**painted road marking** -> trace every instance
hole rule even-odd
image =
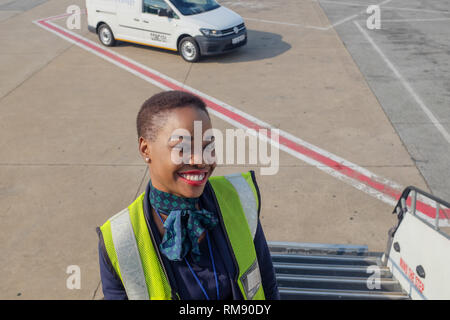
[[[319,30],[322,31],[327,31],[340,25],[346,22],[354,19],[360,15],[361,14],[366,12],[366,10],[362,10],[362,11],[342,19],[330,25],[325,27],[321,27],[312,25],[305,25],[293,23],[290,23],[279,21],[268,20],[243,17],[244,20],[247,20],[267,23],[283,25],[291,26],[300,27]],[[386,0],[376,5],[380,6],[390,2],[393,0]],[[313,0],[311,1],[318,2],[317,0]]]
[[[427,116],[431,122],[442,135],[446,141],[450,144],[450,135],[434,115],[431,111],[425,104],[409,83],[401,74],[391,61],[385,55],[366,31],[361,27],[357,21],[354,21],[354,23],[359,30],[380,56],[395,75],[400,81],[416,102]]]
[[[322,27],[311,25],[304,25],[300,24],[277,21],[261,19],[251,18],[247,17],[243,17],[244,20],[255,21],[260,22],[273,24],[284,25],[290,26],[307,28],[319,30],[324,31],[329,30],[331,26],[326,27]]]
[[[450,14],[450,11],[442,10],[438,10],[420,9],[412,8],[398,7],[384,6],[383,9],[405,11],[422,12],[427,13],[446,14]],[[344,2],[325,0],[310,0],[314,2],[333,4],[334,5],[351,6],[358,7],[356,6],[364,7],[368,7],[369,5],[370,4],[352,3],[348,2]]]
[[[435,22],[446,21],[450,21],[450,18],[437,18],[423,19],[417,18],[419,19],[382,19],[382,23],[389,22]]]
[[[366,9],[363,10],[353,15],[340,20],[337,22],[331,25],[330,28],[333,27],[333,28],[346,22],[352,20],[357,17],[361,14],[366,13]],[[375,5],[379,6],[383,5],[392,1],[393,0],[386,0],[382,2]]]
[[[396,204],[401,194],[399,190],[403,188],[400,185],[380,177],[361,167],[324,150],[286,132],[279,130],[279,146],[272,136],[272,130],[276,128],[242,111],[193,88],[187,86],[159,72],[121,55],[86,38],[61,27],[50,21],[60,19],[71,14],[65,14],[33,21],[37,25],[82,48],[104,59],[154,85],[164,90],[182,90],[193,93],[203,98],[212,114],[239,128],[260,130],[267,129],[267,136],[259,137],[284,151],[322,171],[327,173],[380,200],[392,206]],[[416,208],[423,217],[429,219],[434,219],[436,209],[424,202],[418,201]],[[441,221],[447,224],[447,219]],[[442,213],[442,218],[446,217]]]

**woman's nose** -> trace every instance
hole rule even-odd
[[[190,159],[190,165],[205,166],[206,164],[204,162],[203,157],[203,153],[201,152],[193,152]]]

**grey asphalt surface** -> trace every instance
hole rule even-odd
[[[420,0],[393,0],[381,5],[381,30],[369,30],[366,26],[366,19],[370,16],[364,11],[368,6],[377,4],[374,0],[354,1],[318,1],[333,25],[350,16],[359,14],[354,18],[335,26],[336,31],[361,71],[409,153],[433,194],[448,201],[450,197],[450,144],[432,122],[419,105],[417,98],[421,100],[446,131],[450,133],[450,1]],[[358,23],[381,51],[384,57],[374,47],[355,23]],[[405,81],[415,94],[416,98],[405,86]],[[392,66],[397,70],[398,74],[393,73]],[[400,80],[399,73],[404,81]]]
[[[31,9],[35,7],[48,1],[49,0],[0,0],[0,21],[7,19],[15,15]]]
[[[1,0],[0,3],[0,10],[26,11],[33,8],[49,0]]]

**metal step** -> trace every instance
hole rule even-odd
[[[309,288],[310,289],[319,289],[324,288],[328,289],[343,290],[368,291],[369,287],[373,288],[372,291],[380,291],[401,292],[402,290],[401,286],[395,279],[389,278],[382,278],[378,280],[376,284],[366,278],[348,277],[318,276],[277,275],[277,282],[280,287],[295,289]]]
[[[271,254],[273,263],[284,263],[307,264],[319,264],[342,265],[366,266],[375,265],[381,265],[381,257],[377,256],[365,256],[343,255],[318,255],[296,254]]]
[[[276,274],[293,275],[312,275],[352,277],[368,277],[373,274],[367,266],[356,266],[340,265],[318,264],[306,264],[284,263],[273,263],[274,268]],[[393,277],[388,267],[381,266],[379,269],[379,277],[386,278]]]
[[[365,300],[404,300],[409,299],[408,295],[402,292],[383,292],[363,291],[341,290],[317,289],[293,289],[289,288],[279,287],[280,295],[282,300],[300,300],[304,299],[313,300],[335,300],[339,299],[346,300],[350,299]]]
[[[398,281],[394,279],[388,267],[384,266],[381,261],[382,254],[368,251],[366,246],[329,244],[274,242],[269,242],[269,247],[278,285],[282,299],[409,299],[408,295],[403,291]]]
[[[269,240],[268,244],[270,252],[273,254],[279,253],[280,254],[319,254],[348,255],[365,256],[369,255],[368,247],[363,245],[352,245],[332,244],[310,243],[281,242],[270,241]]]

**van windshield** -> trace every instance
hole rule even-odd
[[[192,15],[201,13],[219,8],[221,6],[214,0],[170,0],[171,3],[184,15]]]

